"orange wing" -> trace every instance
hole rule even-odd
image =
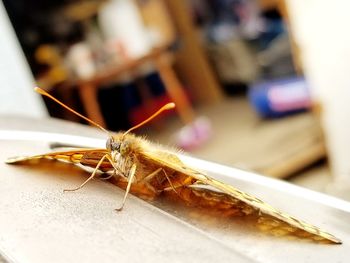
[[[28,163],[34,163],[39,162],[43,159],[56,160],[74,164],[79,164],[90,167],[95,168],[100,159],[108,152],[106,149],[73,149],[75,150],[67,151],[55,152],[32,156],[28,156],[12,157],[7,159],[6,162],[7,164]],[[104,171],[108,171],[113,169],[112,165],[108,161],[104,161],[100,166],[100,170]]]
[[[167,167],[196,180],[195,184],[189,185],[184,185],[185,188],[190,188],[191,192],[199,196],[207,198],[210,202],[214,201],[231,200],[229,203],[238,205],[245,214],[250,214],[255,212],[260,217],[259,221],[265,225],[270,224],[277,228],[282,228],[287,229],[287,232],[298,234],[300,236],[307,234],[314,240],[327,240],[333,243],[342,244],[341,240],[317,227],[295,218],[286,213],[282,212],[261,200],[232,186],[216,180],[201,172],[184,165],[178,157],[172,153],[159,151],[155,151],[153,152],[142,152],[144,158],[157,164],[162,167]],[[213,190],[207,189],[201,189],[202,186],[209,186],[213,188]]]

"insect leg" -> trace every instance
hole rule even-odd
[[[136,171],[136,164],[133,164],[130,170],[128,178],[128,182],[125,194],[124,195],[123,202],[122,200],[122,205],[118,208],[114,209],[117,211],[121,211],[123,208],[125,204],[126,199],[131,187],[131,185],[133,181]]]
[[[192,179],[189,175],[181,184],[177,185],[174,188],[172,185],[169,187],[164,188],[163,190],[166,191],[174,190],[176,193],[175,189],[183,187],[187,186],[186,187],[193,184],[196,184],[191,181],[193,181],[193,177]]]
[[[113,177],[116,176],[116,172],[114,170],[114,172],[106,177],[99,177],[99,179],[104,180],[108,180]]]
[[[98,163],[90,177],[78,187],[73,189],[64,189],[64,192],[73,191],[79,190],[80,189],[88,182],[92,179],[93,179],[98,169],[102,163],[108,156],[107,154],[103,156]]]
[[[171,187],[172,190],[177,194],[179,193],[177,192],[176,189],[172,183],[169,177],[164,169],[162,167],[162,170]]]
[[[158,169],[148,175],[144,178],[143,179],[142,181],[148,182],[162,170],[162,168],[158,168]]]
[[[115,167],[115,162],[113,160],[110,155],[107,155],[106,157],[109,161],[113,167],[116,171],[118,170],[116,166]]]
[[[160,172],[163,172],[166,178],[170,185],[169,189],[171,189],[176,193],[177,193],[176,188],[181,187],[182,187],[182,185],[175,187],[171,181],[168,175],[165,170],[166,169],[160,168],[159,168],[153,172],[145,177],[142,181],[146,182],[147,183],[155,176]]]

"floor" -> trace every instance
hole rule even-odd
[[[303,113],[281,119],[265,121],[261,120],[250,106],[245,97],[230,97],[218,105],[195,108],[198,116],[205,116],[211,123],[213,132],[211,139],[204,144],[188,153],[194,156],[223,164],[257,172],[269,176],[286,179],[296,184],[318,191],[325,192],[332,179],[330,172],[325,161],[319,161],[325,159],[325,149],[319,124],[314,115],[310,113]],[[175,145],[175,134],[184,125],[175,117],[164,121],[162,128],[140,131],[151,139],[170,146]]]
[[[321,161],[303,170],[287,179],[289,181],[293,183],[313,190],[326,193],[328,192],[328,186],[331,184],[332,180],[331,172],[330,171],[328,165],[325,161]]]

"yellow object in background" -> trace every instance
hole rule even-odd
[[[43,44],[45,45],[40,45],[37,49],[35,53],[35,58],[38,63],[46,65],[49,67],[46,73],[38,77],[37,81],[39,85],[45,88],[49,88],[55,85],[64,81],[68,78],[68,72],[64,63],[62,56],[59,51],[55,46],[51,45]]]

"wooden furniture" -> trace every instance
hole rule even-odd
[[[177,106],[177,110],[181,119],[184,123],[188,123],[192,121],[195,114],[188,100],[180,82],[175,73],[172,67],[173,56],[166,46],[156,48],[144,56],[137,59],[130,59],[119,65],[111,65],[102,70],[99,70],[95,75],[88,79],[76,79],[68,81],[65,85],[68,86],[77,86],[84,107],[86,111],[87,117],[105,127],[106,126],[104,118],[101,112],[99,104],[97,100],[97,92],[100,85],[103,84],[115,81],[126,73],[133,75],[137,74],[137,70],[144,65],[148,63],[151,63],[159,74],[170,97],[174,101]]]
[[[88,117],[104,126],[106,126],[97,98],[97,91],[100,84],[116,81],[125,73],[127,73],[137,77],[137,72],[139,68],[148,63],[152,63],[159,74],[170,97],[177,105],[177,109],[181,120],[185,123],[189,123],[193,121],[195,114],[182,88],[184,84],[193,96],[195,101],[201,103],[211,103],[220,101],[223,96],[221,89],[208,62],[191,19],[191,15],[188,8],[186,1],[148,0],[150,1],[135,1],[138,5],[140,13],[144,21],[146,27],[159,33],[160,39],[161,47],[156,48],[144,56],[139,58],[126,61],[122,64],[118,65],[112,65],[98,72],[92,77],[88,79],[77,79],[65,81],[63,86],[70,87],[74,86],[78,87],[80,97]],[[88,3],[83,2],[68,5],[61,10],[63,15],[70,19],[84,23],[97,13],[101,5],[100,1],[88,1]],[[179,47],[174,53],[167,50],[168,43],[173,43],[179,38]],[[181,78],[182,84],[177,76]]]
[[[220,102],[223,98],[223,93],[218,81],[209,63],[201,43],[199,35],[194,26],[190,15],[189,4],[186,0],[179,0],[175,1],[171,0],[165,0],[167,5],[180,40],[180,47],[176,54],[175,68],[180,77],[189,85],[194,96],[198,102],[208,104]]]
[[[218,105],[213,105],[198,109],[198,114],[205,114],[211,121],[212,126],[215,127],[215,136],[198,150],[191,151],[193,155],[204,160],[209,160],[230,166],[246,169],[257,172],[264,175],[277,178],[284,179],[298,173],[319,161],[325,159],[327,154],[321,126],[319,121],[312,112],[307,112],[298,114],[283,118],[271,120],[262,120],[258,117],[247,100],[243,97],[236,97],[224,100]],[[174,129],[178,129],[181,124],[177,123],[165,128],[160,132],[148,134],[148,138],[156,140],[162,144],[167,144]]]

